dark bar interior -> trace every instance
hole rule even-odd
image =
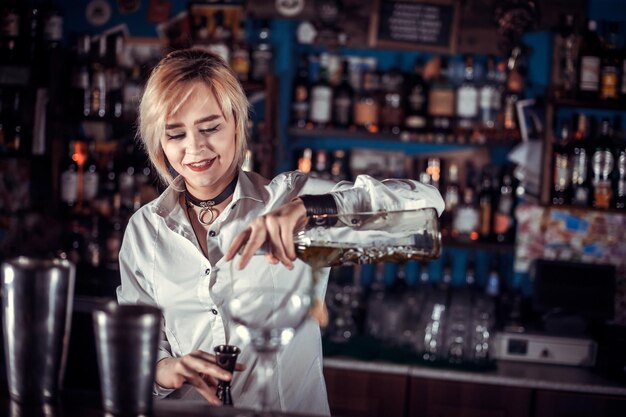
[[[76,268],[65,374],[59,396],[49,412],[20,404],[9,393],[8,348],[17,331],[5,323],[0,354],[0,415],[103,415],[93,311],[116,299],[121,280],[120,251],[130,217],[167,190],[139,140],[138,109],[146,82],[156,65],[169,52],[193,47],[221,55],[241,84],[251,105],[242,170],[270,178],[295,170],[314,179],[355,182],[358,177],[411,179],[437,188],[446,205],[436,224],[441,236],[441,247],[426,233],[418,243],[440,252],[428,259],[359,262],[332,266],[325,293],[321,334],[323,376],[332,416],[480,416],[539,417],[626,416],[626,2],[622,0],[303,0],[281,1],[241,0],[192,1],[154,0],[2,0],[0,4],[0,263],[19,257],[67,259]],[[233,390],[234,408],[214,406],[176,391],[155,401],[152,416],[238,416],[237,390]],[[13,305],[6,289],[0,316],[9,324]],[[13,279],[7,272],[2,281],[7,288]]]

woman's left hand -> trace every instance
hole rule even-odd
[[[267,242],[268,250],[266,254],[268,261],[274,264],[281,262],[289,269],[293,269],[293,262],[296,258],[293,236],[295,231],[305,226],[307,217],[304,204],[299,197],[277,209],[258,217],[251,222],[249,226],[235,237],[225,256],[226,261],[232,260],[237,253],[241,251],[241,256],[236,267],[243,270],[253,255]]]

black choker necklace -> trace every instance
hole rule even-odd
[[[201,209],[197,217],[199,222],[204,225],[210,225],[213,221],[215,217],[215,214],[212,207],[221,203],[233,194],[236,187],[238,177],[236,175],[225,189],[217,196],[213,199],[203,200],[198,199],[190,194],[185,187],[185,197],[189,208],[192,204],[201,208]],[[207,222],[203,219],[208,212],[210,214],[210,218]]]

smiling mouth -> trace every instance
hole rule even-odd
[[[207,169],[212,166],[216,158],[213,158],[187,164],[186,165],[187,167],[193,171],[199,172]]]

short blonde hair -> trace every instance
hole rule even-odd
[[[171,186],[174,180],[161,145],[161,140],[165,134],[166,119],[178,110],[192,94],[197,83],[203,83],[213,94],[221,111],[225,118],[234,117],[235,127],[235,157],[231,169],[236,170],[241,166],[247,146],[247,124],[249,116],[250,106],[244,90],[233,71],[220,57],[210,52],[198,49],[185,49],[174,51],[165,56],[153,70],[147,82],[139,107],[139,118],[138,122],[140,139],[161,180]]]

